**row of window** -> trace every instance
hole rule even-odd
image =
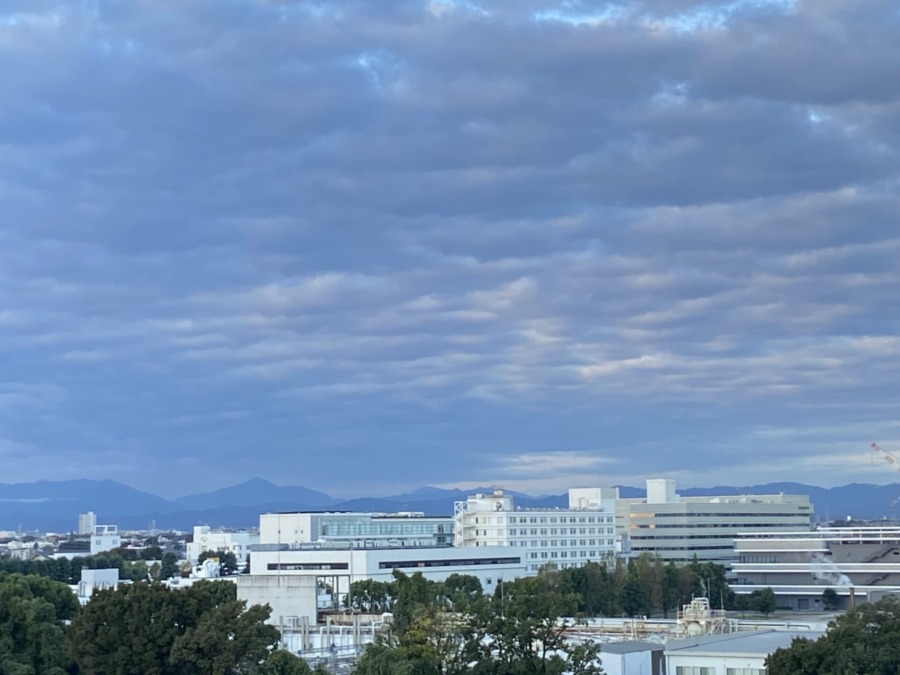
[[[585,564],[581,562],[562,562],[560,563],[554,563],[558,569],[565,569],[582,567]],[[530,571],[536,572],[540,570],[546,563],[533,563],[528,566]]]
[[[525,540],[507,542],[510,547],[526,547],[537,548],[576,546],[604,546],[612,547],[615,539],[609,538],[607,539],[553,540],[531,540],[530,542]],[[475,541],[473,546],[478,547],[497,545],[504,545],[502,544],[494,544],[490,542]]]
[[[764,555],[758,554],[756,555],[741,555],[739,558],[740,563],[776,563],[780,561],[777,555]]]
[[[545,517],[541,516],[511,516],[507,517],[489,516],[475,516],[475,525],[497,525],[505,523],[514,524],[543,524],[547,523],[554,524],[558,523],[563,524],[587,523],[612,524],[614,519],[610,516],[571,516],[567,517],[561,516],[558,517],[554,516]]]
[[[432,567],[450,567],[509,564],[519,564],[522,558],[516,557],[506,557],[504,558],[476,558],[445,560],[396,561],[389,561],[379,562],[379,569],[423,568]]]
[[[535,528],[530,530],[530,535],[535,536],[563,536],[580,534],[583,535],[601,535],[605,534],[611,536],[614,534],[613,528],[594,528],[570,528],[568,534],[564,528],[550,528],[548,533],[548,529],[544,528],[539,530]],[[475,537],[484,537],[505,538],[503,530],[485,530],[475,529]],[[521,530],[511,529],[507,535],[511,537],[520,537],[528,536],[529,531],[522,529]]]
[[[530,559],[549,559],[566,558],[570,557],[569,552],[565,551],[558,552],[554,551],[550,552],[532,552],[528,555]],[[580,555],[575,551],[571,551],[571,558],[597,558],[597,553],[595,549],[590,551],[580,551]]]

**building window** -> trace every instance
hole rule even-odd
[[[726,675],[766,675],[766,669],[748,668],[726,668]]]
[[[676,670],[675,675],[716,675],[714,667],[692,666],[676,666]]]

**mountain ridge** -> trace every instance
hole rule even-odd
[[[40,481],[29,483],[0,483],[0,528],[68,532],[75,528],[78,513],[93,511],[98,514],[98,522],[116,524],[125,529],[146,529],[153,520],[158,528],[190,529],[195,523],[216,526],[249,527],[258,524],[259,513],[279,511],[329,511],[422,512],[428,515],[452,515],[454,502],[476,492],[490,492],[493,488],[452,489],[429,486],[387,497],[335,498],[324,492],[301,486],[280,486],[261,478],[252,478],[232,486],[169,500],[109,479],[98,480]],[[828,488],[793,482],[775,482],[749,486],[719,486],[707,488],[684,488],[677,491],[683,496],[771,494],[808,494],[819,519],[845,518],[879,518],[896,515],[892,504],[900,493],[900,483],[878,485],[858,483]],[[525,508],[555,508],[567,505],[567,494],[536,497],[515,491],[504,491],[515,497],[517,506]],[[622,498],[645,496],[644,489],[619,485]]]

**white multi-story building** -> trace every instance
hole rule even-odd
[[[675,482],[670,479],[649,479],[647,483],[647,499],[620,499],[616,506],[617,535],[623,541],[623,548],[635,556],[648,553],[667,562],[686,563],[696,558],[702,562],[715,562],[729,566],[735,561],[734,542],[738,533],[793,531],[812,528],[813,507],[806,495],[758,495],[683,497],[675,493]]]
[[[498,490],[489,495],[477,494],[455,504],[454,544],[457,548],[472,547],[510,547],[523,556],[529,574],[536,574],[541,567],[553,565],[560,569],[581,566],[588,562],[609,562],[615,555],[615,503],[617,488],[584,488],[569,490],[569,509],[516,509],[513,497]]]
[[[823,593],[827,588],[835,591],[838,608],[851,608],[857,602],[876,601],[887,595],[900,594],[900,528],[893,526],[880,527],[851,527],[821,528],[815,531],[805,531],[770,533],[743,533],[734,541],[736,560],[733,567],[737,582],[731,586],[737,594],[749,594],[769,587],[774,591],[780,605],[800,610],[826,610]]]
[[[121,538],[116,525],[95,525],[90,542],[91,542],[90,553],[94,555],[116,549],[121,546]]]
[[[272,608],[270,622],[283,627],[302,621],[315,626],[319,611],[338,608],[353,582],[363,580],[392,581],[395,570],[408,574],[421,573],[427,580],[442,581],[452,574],[471,575],[479,579],[486,593],[492,593],[503,580],[509,581],[526,575],[524,552],[498,546],[461,549],[452,547],[453,519],[449,517],[427,517],[420,513],[383,514],[323,512],[319,513],[269,513],[260,516],[259,543],[251,546],[250,574],[236,577],[239,598],[251,604],[268,603]]]
[[[81,514],[78,515],[78,534],[83,535],[88,534],[92,534],[97,523],[96,513],[92,512]]]
[[[246,531],[233,531],[212,529],[208,526],[194,526],[192,541],[187,544],[187,558],[193,565],[197,564],[201,554],[206,551],[219,552],[230,552],[234,554],[239,568],[242,569],[245,564],[252,545],[259,543],[259,536],[256,532]]]
[[[389,544],[395,546],[449,546],[453,539],[453,519],[449,517],[430,517],[418,512],[399,513],[393,514],[338,512],[290,512],[262,514],[260,518],[259,544],[300,544],[322,542],[340,543],[349,542],[373,545]]]

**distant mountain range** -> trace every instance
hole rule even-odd
[[[460,490],[425,487],[400,495],[339,500],[319,491],[300,486],[278,486],[259,477],[243,483],[211,492],[167,500],[111,480],[42,481],[16,484],[0,484],[0,530],[15,529],[66,532],[75,529],[79,512],[95,511],[100,523],[116,524],[122,529],[146,529],[153,520],[158,528],[187,530],[198,523],[216,526],[249,527],[257,525],[259,513],[281,511],[364,511],[387,512],[413,511],[433,515],[452,515],[454,502],[476,492],[489,492],[491,488]],[[810,497],[820,520],[895,517],[893,504],[900,496],[900,484],[885,485],[854,484],[833,488],[824,488],[797,483],[771,483],[762,485],[737,487],[689,488],[678,491],[685,496],[760,494],[804,494]],[[566,506],[566,494],[537,497],[506,490],[515,497],[517,505],[528,508]],[[621,497],[644,497],[644,490],[623,485],[620,490]]]

